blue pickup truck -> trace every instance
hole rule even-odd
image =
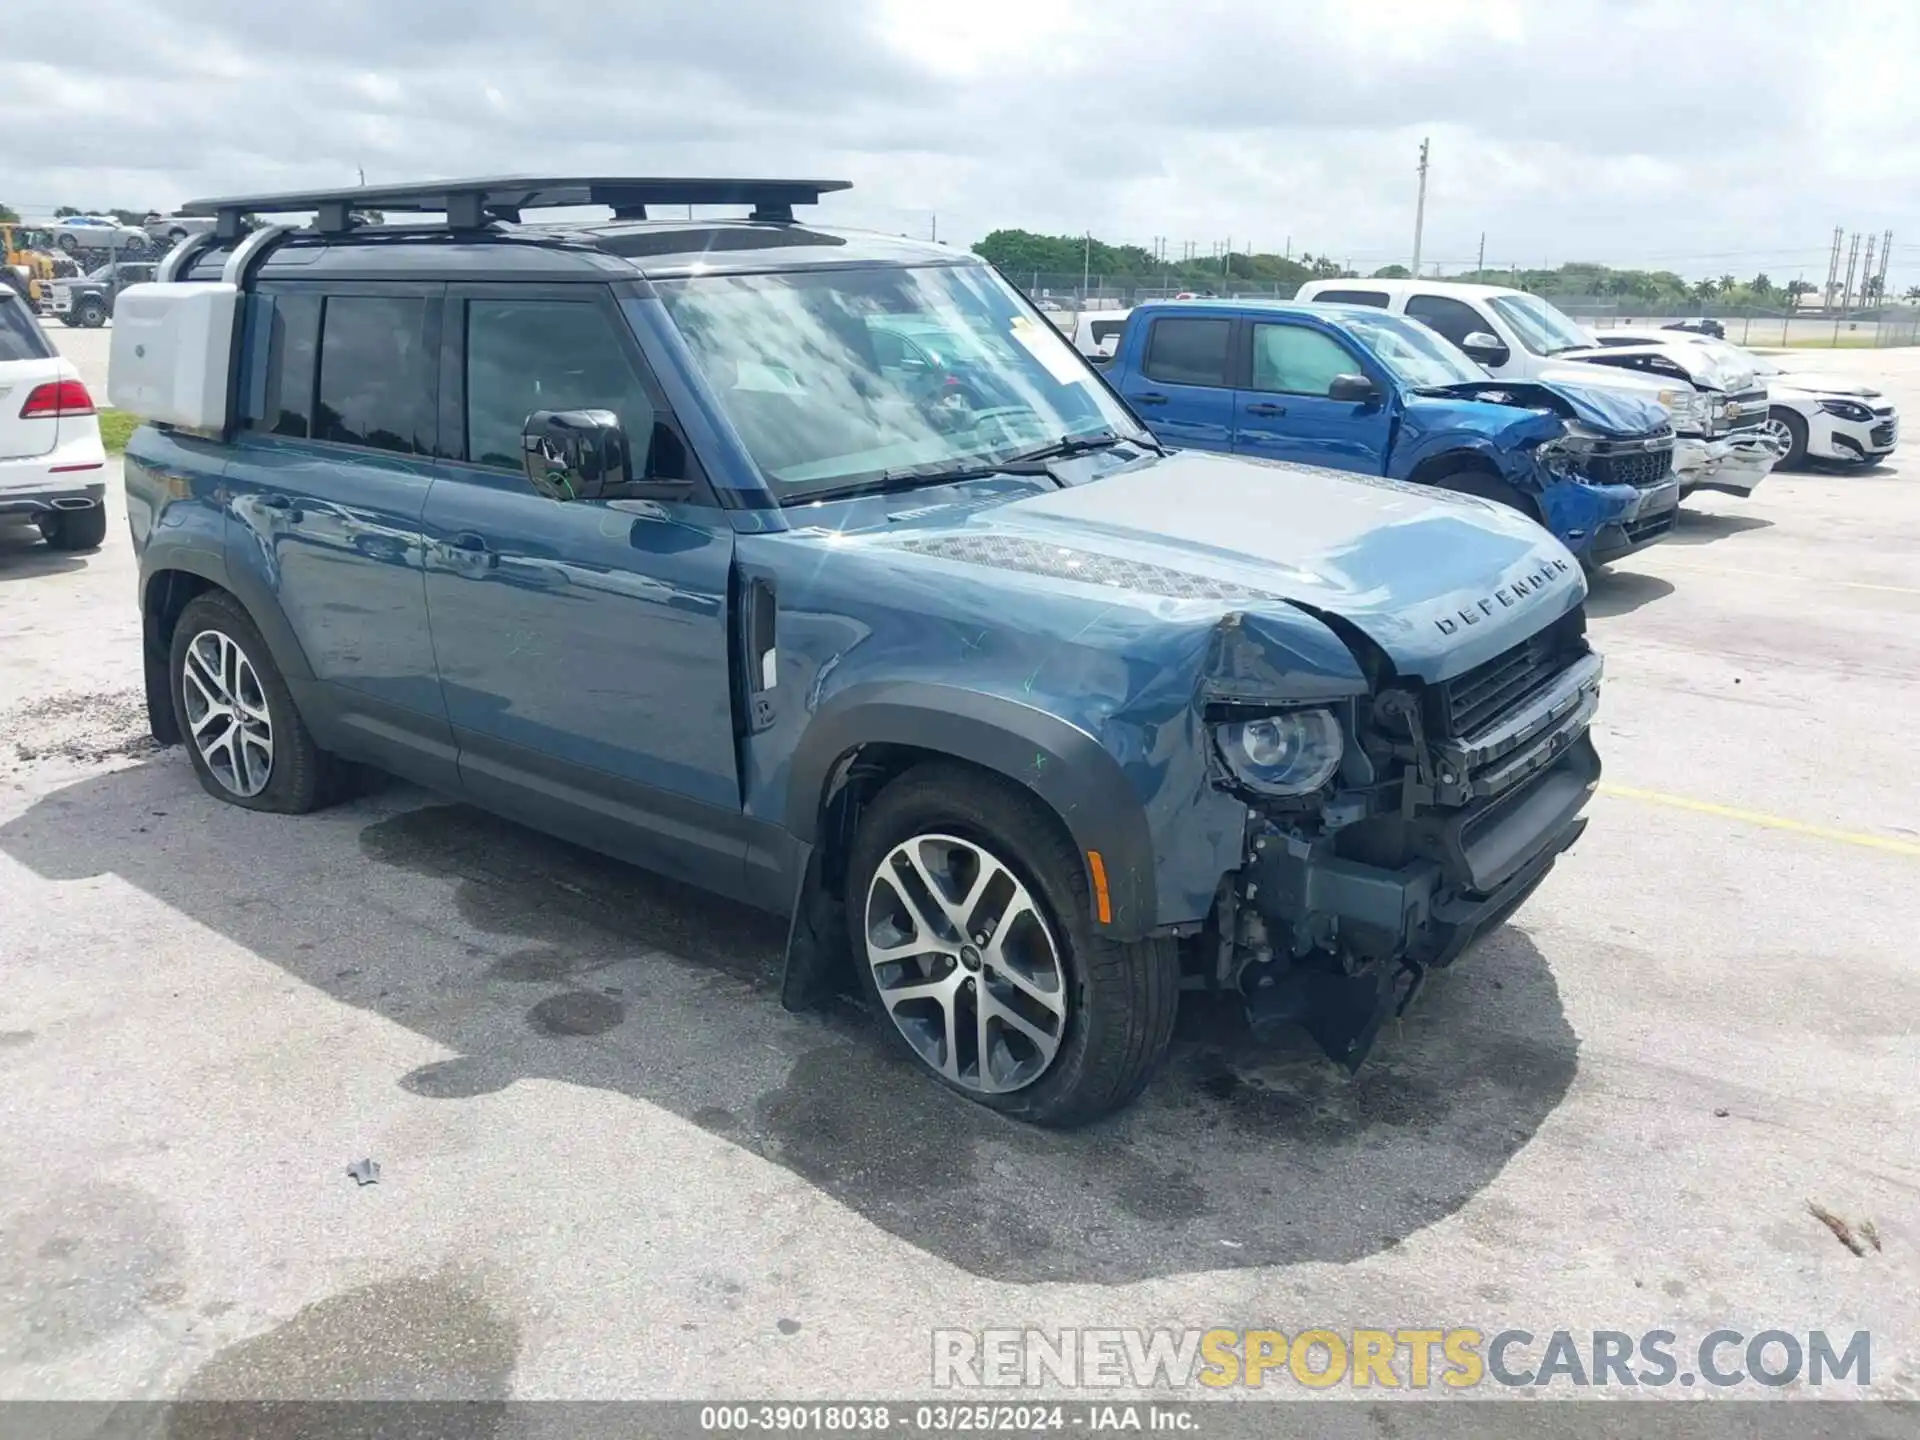
[[[1589,568],[1618,559],[1663,537],[1675,522],[1680,487],[1672,469],[1673,434],[1664,408],[1633,396],[1564,383],[1496,381],[1449,341],[1420,323],[1365,307],[1236,301],[1145,304],[1132,312],[1106,374],[1164,444],[1369,473],[1469,493],[1510,505],[1542,523]]]

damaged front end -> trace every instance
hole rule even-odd
[[[1542,467],[1554,480],[1569,483],[1550,487],[1542,497],[1550,527],[1558,534],[1579,528],[1586,538],[1578,553],[1590,564],[1606,564],[1663,539],[1676,524],[1682,482],[1674,470],[1676,438],[1667,426],[1644,436],[1613,436],[1572,421],[1564,435],[1543,444],[1537,453]]]
[[[1323,704],[1260,706],[1202,689],[1214,748],[1215,781],[1248,804],[1242,868],[1224,878],[1212,916],[1191,957],[1195,983],[1243,997],[1255,1028],[1297,1021],[1338,1063],[1360,1066],[1386,1018],[1405,1009],[1430,971],[1450,964],[1522,903],[1584,829],[1583,809],[1598,783],[1600,763],[1588,733],[1598,702],[1602,663],[1584,638],[1584,611],[1576,607],[1538,633],[1464,673],[1431,684],[1399,674],[1367,638],[1330,619],[1364,663],[1368,692]]]

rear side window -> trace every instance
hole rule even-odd
[[[50,359],[54,353],[25,306],[8,291],[0,294],[0,362]]]
[[[1408,300],[1405,311],[1409,317],[1421,321],[1456,345],[1464,345],[1467,336],[1476,333],[1494,333],[1492,324],[1470,306],[1456,299],[1431,295],[1417,295]]]
[[[1090,327],[1090,337],[1093,343],[1098,345],[1114,339],[1123,331],[1126,322],[1123,320],[1093,321]]]
[[[629,439],[635,472],[645,473],[648,448],[653,439],[656,409],[642,380],[619,341],[609,315],[595,304],[538,299],[470,300],[467,305],[467,456],[473,463],[518,469],[522,462],[522,433],[528,416],[539,410],[607,409],[620,416]]]
[[[1228,362],[1231,321],[1207,318],[1170,318],[1153,321],[1143,371],[1149,378],[1175,384],[1225,387],[1228,383]]]
[[[1327,290],[1315,294],[1311,299],[1316,303],[1363,305],[1374,308],[1388,309],[1389,299],[1385,293],[1365,290]]]
[[[314,438],[406,454],[430,454],[434,429],[436,359],[427,353],[424,336],[426,299],[416,296],[328,296],[323,312]]]
[[[270,328],[265,350],[263,400],[259,416],[249,422],[251,428],[302,439],[312,436],[313,406],[322,302],[318,295],[279,294],[272,297]]]

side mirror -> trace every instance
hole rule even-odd
[[[1484,365],[1497,365],[1506,363],[1511,357],[1511,350],[1492,332],[1477,331],[1468,334],[1459,347],[1471,358]]]
[[[631,476],[630,449],[620,418],[612,410],[595,410],[538,411],[528,416],[522,431],[523,467],[530,484],[541,494],[562,501],[598,499],[624,490]]]
[[[1363,374],[1351,373],[1334,376],[1329,386],[1327,397],[1334,401],[1361,404],[1370,404],[1378,401],[1380,394],[1379,389],[1370,378]]]

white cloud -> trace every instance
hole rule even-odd
[[[0,89],[14,114],[46,117],[9,155],[1,198],[19,208],[170,205],[189,196],[317,184],[521,170],[833,175],[856,182],[828,216],[922,233],[937,211],[941,236],[963,242],[1005,225],[1139,242],[1292,246],[1375,265],[1405,259],[1411,244],[1415,152],[1423,134],[1434,142],[1425,255],[1471,260],[1485,231],[1490,262],[1531,264],[1575,258],[1666,264],[1690,273],[1822,273],[1832,226],[1897,232],[1893,279],[1920,268],[1920,104],[1908,72],[1920,45],[1920,12],[1907,0],[1857,0],[1844,8],[1785,0],[1301,0],[1281,6],[1257,0],[972,0],[960,7],[901,0],[676,0],[645,8],[556,0],[536,10],[511,0],[342,0],[293,24],[256,0],[62,0],[63,26],[114,44],[0,57]]]

